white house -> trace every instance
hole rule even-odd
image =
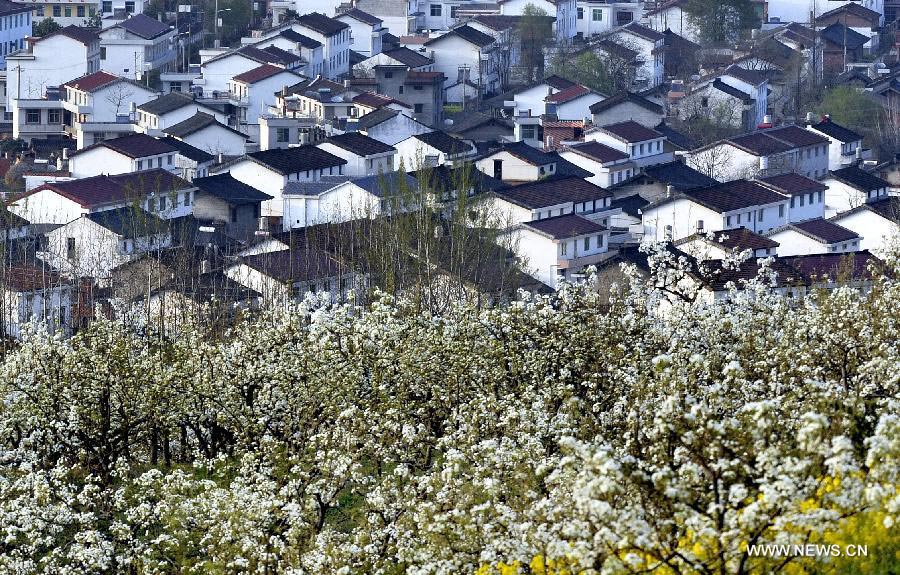
[[[195,80],[192,89],[200,97],[206,99],[223,99],[227,96],[231,79],[240,74],[259,67],[274,58],[267,57],[260,60],[259,53],[263,50],[255,50],[238,49],[219,54],[201,63],[201,77]]]
[[[308,145],[293,148],[273,149],[251,153],[218,167],[216,173],[229,172],[236,179],[274,197],[262,204],[262,215],[281,217],[283,208],[283,199],[282,194],[288,183],[295,182],[317,182],[329,176],[344,176],[346,160],[314,146]]]
[[[434,71],[442,72],[446,78],[445,88],[458,81],[467,80],[478,86],[481,96],[496,93],[500,87],[499,65],[500,61],[500,54],[496,46],[494,37],[479,31],[469,26],[460,26],[425,42],[425,47],[429,50],[434,61]]]
[[[757,233],[762,233],[787,224],[789,198],[758,182],[741,179],[707,187],[676,191],[642,208],[643,237],[653,241],[678,241],[695,233],[717,232],[743,226]]]
[[[889,241],[900,232],[900,203],[895,197],[884,197],[871,202],[865,203],[857,207],[833,216],[830,221],[852,231],[860,236],[859,248],[863,250],[877,250],[887,247]]]
[[[100,40],[96,32],[76,26],[69,26],[49,35],[29,41],[30,46],[6,56],[7,69],[15,72],[7,75],[6,97],[8,110],[12,109],[14,100],[20,98],[34,99],[43,98],[47,95],[47,89],[57,87],[74,77],[80,77],[100,70]]]
[[[807,124],[806,128],[829,139],[828,170],[835,170],[855,164],[860,159],[867,159],[871,157],[871,150],[862,149],[862,135],[832,121],[829,116],[825,116],[817,123],[811,122]]]
[[[822,182],[828,186],[825,195],[825,217],[831,217],[837,214],[860,206],[865,203],[875,201],[888,195],[890,183],[854,165],[839,169],[829,171],[829,176]]]
[[[275,48],[293,53],[299,56],[302,61],[299,68],[294,70],[312,78],[322,75],[324,71],[324,47],[322,43],[301,33],[293,28],[285,26],[274,30],[269,34],[264,34],[259,38],[254,37],[247,39],[253,47],[266,51],[271,51],[270,48]]]
[[[72,324],[72,307],[75,299],[71,281],[62,278],[58,272],[45,264],[34,262],[25,262],[11,265],[4,269],[4,280],[0,289],[2,297],[2,313],[3,335],[14,338],[21,338],[26,325],[44,324],[51,334],[61,329],[68,334]]]
[[[605,226],[609,224],[609,218],[619,212],[611,207],[612,195],[609,191],[577,177],[561,177],[496,189],[486,196],[486,209],[494,220],[495,228],[504,229],[521,223],[569,214],[579,214]]]
[[[395,213],[405,206],[419,205],[417,193],[418,185],[417,179],[405,173],[388,172],[347,181],[318,186],[292,186],[285,190],[282,224],[285,231],[309,226],[321,223],[337,223],[366,218],[373,218],[383,214]],[[404,192],[409,197],[401,197]]]
[[[609,232],[606,227],[578,214],[566,214],[522,223],[508,231],[504,236],[510,236],[511,244],[525,271],[548,286],[556,288],[562,279],[571,280],[587,266],[597,263],[609,249]]]
[[[431,132],[432,128],[399,111],[388,108],[381,108],[360,117],[357,122],[357,129],[368,136],[390,145],[395,145],[413,135]]]
[[[88,75],[68,81],[60,87],[60,98],[63,110],[63,126],[66,133],[75,138],[79,149],[89,146],[99,141],[132,133],[134,129],[132,113],[132,107],[149,101],[157,96],[157,92],[135,81],[110,74],[102,70]]]
[[[765,236],[779,243],[779,256],[786,256],[854,252],[860,250],[860,235],[829,220],[819,219],[814,219],[801,222],[791,223],[767,232]]]
[[[664,48],[665,36],[661,33],[634,22],[617,30],[613,34],[616,42],[624,44],[628,48],[638,53],[642,65],[636,71],[636,82],[654,88],[662,83],[664,74],[664,59],[665,53]]]
[[[585,141],[595,141],[628,154],[631,160],[639,167],[670,162],[674,159],[673,152],[666,150],[664,144],[666,137],[652,129],[642,125],[632,120],[626,120],[621,122],[595,127],[585,132]]]
[[[395,165],[394,167],[399,169],[401,164],[406,171],[418,169],[418,167],[433,167],[447,164],[452,165],[456,162],[466,161],[475,155],[477,149],[470,143],[453,137],[442,131],[433,131],[414,135],[399,142],[395,146],[397,151]]]
[[[171,242],[171,235],[167,223],[162,219],[134,205],[102,211],[87,213],[47,233],[47,259],[54,266],[75,277],[108,278],[112,269],[147,251],[167,247]]]
[[[324,68],[322,74],[327,78],[334,80],[341,79],[349,74],[350,66],[349,54],[351,41],[351,30],[348,24],[317,12],[310,12],[302,15],[293,26],[299,32],[321,43],[324,47],[323,52]]]
[[[202,112],[197,112],[196,114],[163,130],[164,134],[180,140],[214,155],[221,154],[235,156],[245,153],[248,136],[218,121],[215,116]]]
[[[192,213],[195,186],[166,170],[154,169],[149,171],[110,176],[104,175],[68,181],[60,181],[44,184],[21,195],[10,204],[9,210],[33,223],[64,224],[74,220],[85,214],[139,204],[145,210],[163,218],[180,217]]]
[[[383,27],[383,21],[379,18],[356,8],[352,8],[334,17],[335,19],[346,24],[350,27],[350,49],[367,56],[377,54],[382,51],[382,35],[388,31]]]
[[[555,115],[560,120],[582,120],[591,115],[590,107],[603,101],[606,97],[580,84],[576,84],[567,88],[546,96],[544,100],[546,113],[550,115]]]
[[[170,92],[136,106],[135,121],[137,125],[137,130],[152,136],[159,136],[169,128],[194,116],[199,113],[214,117],[219,122],[227,122],[227,116],[221,112],[199,103],[192,95],[179,92]]]
[[[511,144],[506,144],[499,149],[474,160],[475,167],[482,172],[498,180],[510,182],[532,182],[542,178],[557,175],[557,157],[538,150],[522,142],[518,142]]]
[[[586,180],[604,188],[608,188],[629,178],[636,173],[637,167],[628,154],[622,151],[595,141],[588,141],[560,149],[559,154],[562,158],[594,174]]]
[[[100,32],[100,65],[103,70],[125,77],[141,81],[144,75],[152,70],[166,71],[175,60],[176,54],[173,48],[173,42],[176,32],[173,28],[155,19],[143,14],[136,14],[118,23],[105,29]]]
[[[759,178],[761,183],[790,198],[788,222],[796,222],[820,218],[824,218],[825,208],[825,193],[827,186],[820,182],[800,175],[796,173],[789,173],[779,175]]]
[[[578,34],[585,38],[606,33],[617,27],[623,26],[640,19],[643,8],[639,3],[628,0],[609,2],[602,0],[577,0],[576,30]]]
[[[667,29],[693,42],[697,43],[700,38],[695,25],[691,22],[688,13],[683,9],[688,0],[668,0],[652,10],[648,11],[645,15],[651,28],[659,32],[663,32]]]
[[[797,125],[741,135],[716,142],[689,152],[685,157],[688,165],[709,176],[721,180],[774,175],[796,172],[811,178],[822,178],[827,161],[829,145],[827,139],[819,137],[814,139],[806,138]]]
[[[699,260],[722,260],[745,251],[749,249],[751,257],[758,258],[764,258],[776,256],[779,243],[765,236],[756,233],[742,226],[737,228],[722,231],[711,234],[707,233],[697,233],[677,241],[673,244],[679,249]]]
[[[542,10],[549,16],[555,17],[554,25],[557,41],[562,42],[568,42],[577,35],[577,12],[575,0],[497,0],[501,15],[521,16],[528,5],[532,5]]]
[[[393,170],[397,151],[394,147],[357,132],[349,132],[344,134],[333,136],[315,145],[319,148],[346,160],[343,173],[351,177],[361,177],[386,173]]]
[[[662,106],[642,96],[626,91],[612,97],[596,102],[589,107],[589,112],[594,125],[602,126],[626,120],[632,120],[644,126],[655,126],[665,118],[665,112]]]
[[[176,164],[177,149],[163,141],[143,134],[132,134],[124,137],[99,142],[71,154],[69,160],[69,170],[74,178],[85,178],[102,174],[123,174],[157,168],[168,170],[174,173],[177,169]]]
[[[6,68],[5,59],[8,54],[25,48],[26,39],[32,35],[32,26],[31,7],[27,5],[5,0],[0,3],[0,68]]]
[[[21,2],[33,10],[31,19],[33,23],[38,23],[47,18],[51,18],[61,26],[83,26],[86,19],[97,16],[100,1],[80,2],[76,0],[35,0],[35,2]]]
[[[250,134],[258,134],[258,123],[260,114],[265,110],[265,106],[273,101],[273,94],[285,86],[292,85],[302,79],[300,75],[280,67],[270,64],[266,64],[234,76],[229,83],[229,91],[233,98],[239,100],[242,105],[238,110],[237,123]]]

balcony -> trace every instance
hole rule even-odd
[[[205,91],[197,96],[197,101],[200,103],[229,103],[235,106],[245,107],[249,105],[249,98],[245,97],[241,97],[229,91],[215,91],[205,92]]]

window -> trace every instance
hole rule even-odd
[[[156,203],[155,198],[149,198],[147,202],[147,211],[152,212],[156,211]]]
[[[166,209],[166,203],[167,205],[166,196],[161,196],[159,199],[159,210],[162,211]]]
[[[388,71],[384,72],[384,76],[387,80],[388,79],[393,77],[393,72],[391,71]]]
[[[762,221],[764,217],[764,209],[759,209],[758,212],[757,217],[757,221]]]
[[[185,192],[184,197],[184,206],[186,207],[190,205],[191,201],[191,192]]]
[[[41,114],[39,109],[27,109],[26,112],[26,124],[39,124],[41,120]]]
[[[801,194],[799,197],[799,206],[802,207],[804,206],[805,195]]]
[[[811,206],[814,202],[815,193],[814,192],[810,192],[812,193],[809,193],[809,197],[808,201]]]
[[[536,126],[532,125],[521,126],[522,139],[536,139]]]
[[[590,249],[590,238],[589,236],[584,238],[584,250],[587,251]]]
[[[415,85],[414,88],[415,91],[421,91],[423,90],[423,86],[421,85]]]
[[[567,242],[564,241],[560,243],[560,254],[563,255],[567,255]]]
[[[414,112],[418,114],[419,113],[423,113],[424,111],[424,105],[422,104],[414,104]]]
[[[101,47],[100,50],[100,59],[105,61],[107,53],[106,52],[106,47]]]
[[[53,17],[60,17],[62,13],[61,8],[62,7],[57,5],[52,8]]]
[[[61,119],[61,110],[54,110],[50,109],[52,110],[48,110],[48,124],[61,124],[62,120]]]
[[[450,17],[454,19],[458,18],[457,17],[457,14],[458,6],[455,5],[450,7]]]
[[[43,17],[44,15],[44,6],[37,6],[35,12],[36,16]]]
[[[824,192],[820,191],[818,193],[818,201],[820,204],[823,200],[823,193]]]
[[[64,13],[65,17],[70,17],[72,16],[72,12],[71,7],[67,6],[65,7],[64,8]]]
[[[792,196],[790,200],[790,207],[793,208],[795,207],[795,198]]]
[[[577,19],[579,20],[583,20],[584,18],[584,12],[583,7],[578,7],[577,10]]]
[[[639,146],[639,154],[643,155],[644,153],[644,145],[642,142]]]
[[[779,218],[785,217],[784,216],[784,208],[785,208],[784,204],[780,204],[779,207]]]
[[[597,22],[599,22],[603,20],[603,13],[602,9],[596,9],[596,8],[592,10],[592,21]]]
[[[596,238],[596,245],[598,248],[602,248],[604,244],[604,236],[602,235],[597,235]]]
[[[702,99],[701,97],[701,106],[705,108],[708,107],[709,103],[709,101],[707,97],[703,97]]]
[[[135,12],[135,2],[131,0],[125,2],[125,12],[130,14]]]
[[[276,142],[284,143],[289,141],[289,128],[276,128]]]
[[[430,7],[430,15],[434,17],[438,17],[442,15],[442,6],[439,4],[431,4]]]
[[[74,237],[70,237],[66,239],[67,243],[67,258],[70,260],[74,260],[76,257],[76,241]]]
[[[171,154],[170,153],[167,157],[167,163],[170,167],[173,163],[173,155]]]
[[[86,14],[84,6],[77,6],[76,9],[76,16],[84,18]]]
[[[111,13],[112,11],[112,1],[110,0],[103,0],[102,5],[102,12],[105,13]]]
[[[162,157],[158,157],[157,160],[157,167],[160,168],[162,167]],[[152,160],[149,161],[152,162]]]

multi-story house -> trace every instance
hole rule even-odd
[[[324,74],[324,47],[322,43],[291,28],[297,24],[285,24],[255,37],[242,39],[242,43],[264,51],[276,48],[298,55],[301,61],[299,67],[293,69],[311,78]],[[272,63],[267,60],[259,63]]]
[[[684,8],[688,0],[669,0],[658,5],[655,9],[648,11],[645,15],[648,21],[650,27],[659,32],[663,32],[667,29],[693,42],[699,42],[699,34],[688,14]]]
[[[136,131],[142,132],[155,137],[159,136],[169,128],[194,116],[199,113],[203,113],[213,117],[220,122],[227,122],[225,114],[197,102],[197,100],[189,94],[178,92],[169,92],[137,106],[134,120],[137,125]]]
[[[223,154],[233,156],[241,155],[246,152],[247,135],[232,128],[217,119],[216,115],[198,112],[196,114],[163,130],[167,136],[180,140],[211,154]]]
[[[11,110],[15,99],[23,98],[30,99],[45,98],[48,88],[55,88],[74,77],[84,76],[100,70],[100,40],[96,32],[75,26],[68,26],[44,37],[31,40],[26,48],[7,55],[7,110]]]
[[[238,111],[237,124],[240,130],[254,137],[259,135],[259,128],[258,124],[260,114],[272,100],[274,94],[285,86],[292,85],[303,77],[293,72],[270,64],[266,64],[235,76],[229,83],[229,90],[232,99],[239,103]]]
[[[634,22],[626,26],[618,29],[612,34],[615,42],[623,45],[627,48],[638,53],[641,65],[636,71],[636,84],[654,88],[662,83],[664,74],[665,35],[643,25]]]
[[[293,26],[302,34],[306,35],[321,43],[324,47],[323,52],[324,68],[322,74],[327,78],[334,80],[339,80],[349,75],[350,61],[351,27],[346,23],[316,12],[311,12],[301,16]]]
[[[789,126],[785,128],[741,135],[716,142],[687,153],[686,158],[688,165],[713,178],[724,180],[746,177],[762,177],[794,172],[812,178],[823,178],[822,170],[827,168],[829,141],[821,137],[814,139],[802,138],[797,130],[803,129],[796,126]]]
[[[861,238],[859,234],[831,221],[819,218],[787,224],[766,233],[765,236],[779,244],[778,250],[779,256],[787,256],[853,252],[858,251]]]
[[[576,29],[578,34],[585,38],[600,34],[605,34],[615,28],[627,25],[635,21],[640,20],[643,7],[641,3],[627,0],[608,2],[604,0],[576,0]]]
[[[350,26],[350,49],[367,56],[377,54],[382,51],[382,37],[387,31],[383,26],[383,21],[379,18],[356,8],[352,8],[335,17],[335,19]]]
[[[842,212],[854,209],[866,203],[878,201],[888,196],[891,185],[885,180],[854,165],[835,170],[829,171],[829,175],[823,182],[827,187],[825,195],[825,217],[832,217]]]
[[[824,115],[819,122],[814,122],[810,115],[807,119],[807,129],[825,137],[829,139],[828,170],[835,170],[855,164],[860,159],[870,159],[872,150],[862,148],[863,137],[854,131],[832,121],[829,115]]]
[[[151,70],[166,71],[175,62],[176,54],[173,48],[176,31],[164,23],[143,14],[137,14],[100,32],[100,65],[103,70],[122,76],[140,80]]]
[[[125,174],[152,169],[160,169],[175,173],[179,170],[175,160],[179,149],[163,141],[144,134],[132,134],[123,137],[101,141],[71,154],[69,158],[69,170],[74,178],[86,178],[102,174]]]
[[[32,22],[39,22],[47,18],[51,18],[62,26],[83,26],[86,20],[97,15],[99,2],[95,1],[84,2],[80,0],[37,0],[33,2],[20,2],[32,10]]]
[[[444,74],[438,71],[418,70],[411,69],[407,66],[376,65],[374,68],[376,80],[376,91],[410,106],[413,118],[427,125],[438,126],[443,119],[444,93],[443,89],[445,78]]]
[[[562,158],[586,170],[594,175],[585,179],[605,189],[630,178],[636,172],[636,165],[631,160],[629,154],[596,141],[587,141],[560,149],[559,153]]]
[[[159,93],[138,82],[100,71],[65,83],[61,88],[60,95],[62,102],[64,131],[76,140],[79,149],[109,138],[135,131],[133,112],[135,106],[143,104],[155,98]]]
[[[569,42],[577,33],[577,13],[576,0],[498,0],[501,15],[512,16],[521,16],[524,12],[525,8],[530,5],[543,10],[546,15],[555,17],[554,27],[557,40],[561,42]]]
[[[354,7],[382,20],[384,26],[391,35],[399,37],[413,33],[419,28],[424,26],[424,8],[420,9],[418,0],[355,0]]]
[[[0,5],[0,68],[5,68],[5,59],[8,54],[25,48],[25,41],[32,33],[32,15],[30,6],[6,0],[1,0]]]
[[[869,250],[882,249],[888,247],[888,243],[900,233],[900,199],[888,196],[861,205],[833,216],[830,220],[862,236],[859,246],[860,249]]]
[[[103,18],[114,17],[126,17],[132,14],[143,14],[149,0],[100,0],[100,13]]]
[[[691,85],[689,92],[678,104],[678,114],[687,121],[697,117],[710,119],[721,124],[728,124],[739,130],[752,131],[764,122],[769,106],[768,100],[769,86],[768,78],[764,73],[731,65],[725,72],[702,78]]]
[[[495,45],[494,37],[479,31],[465,24],[426,42],[425,47],[431,51],[435,71],[442,72],[446,78],[445,87],[449,89],[454,83],[469,82],[477,87],[480,96],[495,94],[500,88],[499,66],[501,59],[501,53]]]
[[[797,222],[824,217],[825,211],[824,193],[828,187],[820,182],[795,173],[788,173],[779,175],[760,178],[761,183],[790,198],[788,220],[790,222]]]
[[[592,128],[585,132],[585,141],[595,141],[625,153],[636,166],[640,167],[670,162],[674,159],[673,154],[665,145],[666,137],[658,132],[631,120],[620,122]],[[616,184],[620,181],[617,176]]]

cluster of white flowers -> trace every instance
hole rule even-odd
[[[900,331],[898,261],[888,257],[888,268],[866,292],[845,288],[791,300],[769,289],[767,277],[716,303],[682,300],[657,313],[671,279],[631,280],[609,300],[584,285],[564,287],[555,298],[531,298],[502,308],[480,309],[461,304],[438,316],[424,314],[402,300],[380,299],[366,309],[312,305],[261,315],[215,338],[201,326],[183,325],[176,337],[132,332],[113,322],[99,322],[69,341],[34,334],[4,359],[0,376],[0,572],[13,574],[226,573],[295,574],[343,573],[437,575],[486,573],[496,566],[554,565],[574,573],[769,573],[777,560],[747,555],[748,544],[821,542],[870,519],[892,540],[900,507]]]

